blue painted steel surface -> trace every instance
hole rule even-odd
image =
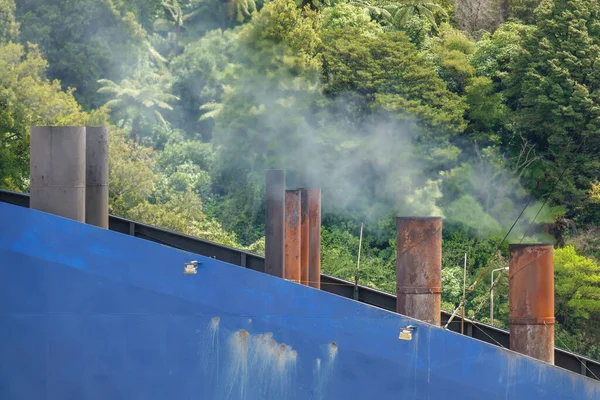
[[[0,400],[133,399],[470,399],[600,399],[600,383],[498,347],[366,305],[260,273],[44,213],[0,203],[0,345]],[[410,341],[398,339],[399,330],[411,324],[417,327]],[[192,260],[201,261],[196,275],[183,275],[184,264]]]

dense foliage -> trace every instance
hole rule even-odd
[[[226,0],[98,0],[0,0],[0,187],[28,191],[28,132],[31,125],[111,124],[110,212],[259,253],[264,251],[264,169],[286,168],[289,187],[316,186],[323,188],[322,268],[328,273],[352,280],[356,274],[360,223],[365,223],[359,274],[361,283],[395,292],[395,215],[440,215],[444,217],[443,308],[454,309],[462,297],[463,261],[467,253],[468,285],[483,271],[483,279],[465,302],[468,316],[488,323],[490,270],[507,266],[507,242],[551,240],[556,243],[557,344],[600,358],[600,229],[600,75],[595,67],[600,58],[600,5],[592,0],[327,0]],[[508,280],[501,275],[495,293],[495,323],[508,326]]]

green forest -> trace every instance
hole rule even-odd
[[[443,308],[452,312],[462,300],[464,259],[467,254],[467,286],[483,275],[464,307],[467,317],[489,324],[490,272],[508,265],[508,243],[549,242],[555,243],[556,345],[600,360],[600,68],[600,3],[596,0],[16,0],[0,0],[0,188],[25,192],[29,190],[29,127],[36,125],[110,125],[110,213],[254,252],[264,253],[265,172],[269,167],[286,169],[288,187],[321,187],[323,201],[322,268],[325,273],[353,281],[357,270],[360,225],[364,224],[359,283],[395,293],[395,216],[443,216]],[[508,327],[508,279],[502,272],[495,291],[495,326]]]

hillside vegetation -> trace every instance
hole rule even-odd
[[[469,285],[484,268],[485,277],[465,303],[467,316],[489,323],[489,276],[492,269],[507,266],[507,243],[549,241],[556,243],[557,345],[600,359],[600,68],[600,4],[593,0],[157,0],[0,0],[0,188],[29,191],[29,127],[33,125],[112,125],[110,164],[110,211],[115,214],[259,253],[264,251],[264,180],[266,168],[286,168],[289,187],[320,186],[323,192],[323,271],[350,280],[355,275],[361,222],[365,226],[359,282],[393,293],[395,288],[395,215],[444,216],[443,308],[453,310],[462,297],[462,264],[467,252]],[[495,324],[508,326],[508,281],[503,275],[495,291]]]

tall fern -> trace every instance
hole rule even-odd
[[[116,117],[121,119],[123,125],[131,121],[131,128],[130,137],[138,142],[141,137],[141,120],[153,120],[166,127],[167,123],[162,114],[163,110],[173,110],[169,103],[179,99],[166,91],[168,83],[165,75],[160,75],[147,66],[139,68],[132,78],[122,80],[119,84],[107,79],[102,79],[97,82],[103,86],[97,92],[107,94],[112,97],[105,105]]]
[[[240,23],[244,21],[246,17],[250,16],[253,12],[257,11],[256,3],[255,0],[227,0],[227,7],[230,20],[236,19]]]
[[[436,14],[437,13],[447,18],[447,14],[443,8],[432,0],[354,0],[349,4],[364,8],[365,11],[374,18],[385,21],[398,28],[405,26],[410,19],[414,17],[420,17],[426,19],[433,27],[437,29]]]

